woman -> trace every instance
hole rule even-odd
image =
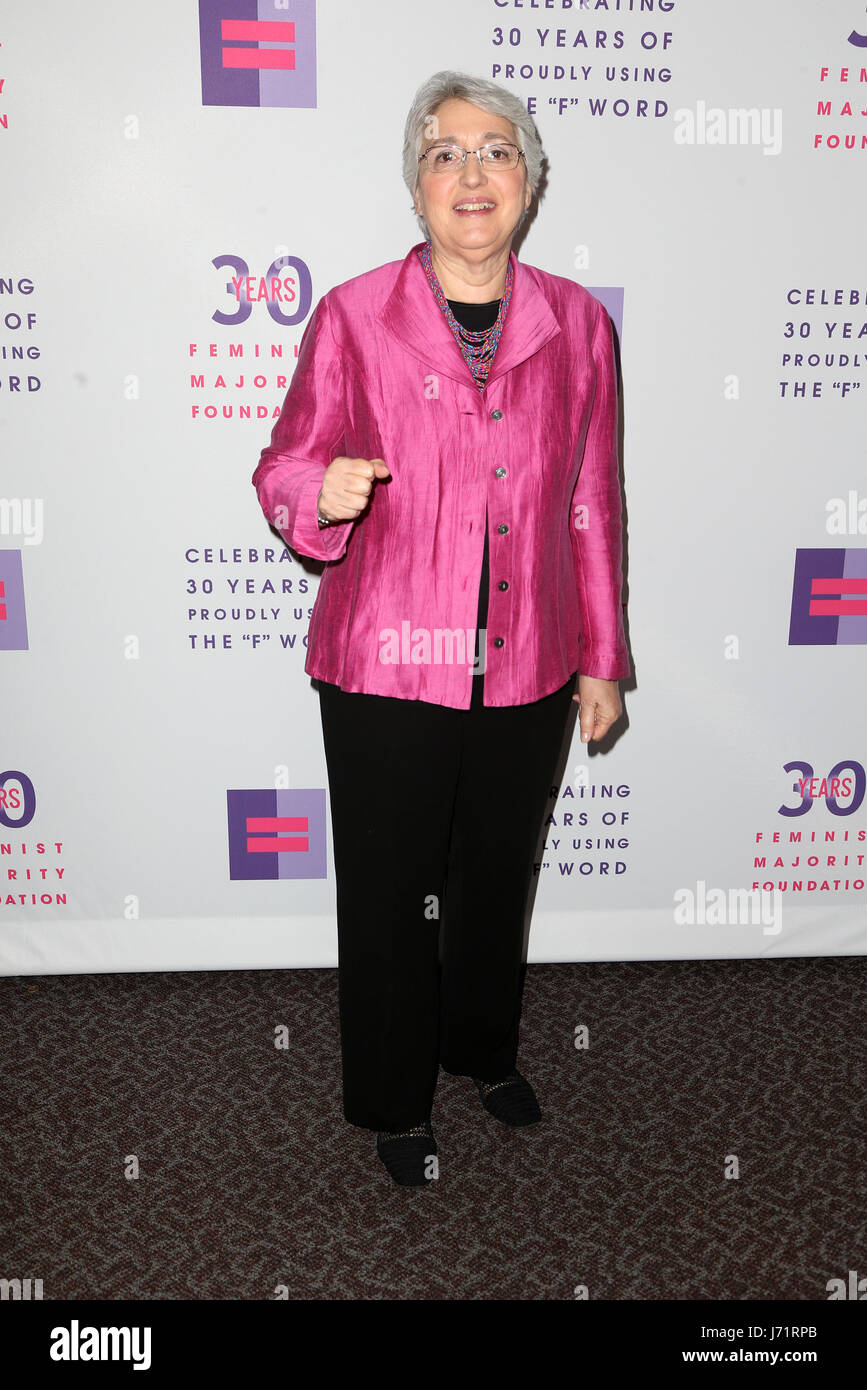
[[[513,1128],[542,1119],[533,1088],[517,1069],[523,929],[536,845],[572,698],[579,701],[582,740],[603,738],[622,712],[616,679],[630,674],[621,609],[621,513],[617,458],[617,389],[610,320],[583,286],[518,262],[510,246],[538,187],[543,154],[535,128],[519,99],[493,82],[441,71],[419,89],[405,124],[404,176],[426,239],[397,260],[336,286],[320,300],[304,332],[292,383],[253,480],[264,513],[297,552],[326,561],[310,624],[305,671],[318,681],[330,796],[337,894],[340,1022],[345,1120],[377,1132],[377,1153],[397,1183],[420,1186],[438,1174],[431,1114],[438,1069],[473,1078],[486,1111]]]

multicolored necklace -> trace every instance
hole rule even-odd
[[[433,292],[455,336],[457,343],[479,389],[483,391],[503,329],[512,290],[513,270],[510,257],[507,268],[504,291],[495,323],[488,329],[476,331],[465,329],[454,316],[432,264],[430,239],[418,251],[419,258],[425,270]]]

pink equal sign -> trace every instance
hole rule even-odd
[[[867,616],[867,578],[851,577],[838,577],[830,578],[814,576],[812,580],[809,612],[811,616]],[[833,597],[819,598],[815,595],[827,595]]]
[[[263,47],[254,49],[226,47],[226,42],[295,43],[295,26],[293,21],[265,21],[221,19],[222,63],[224,68],[244,69],[295,70],[295,50]]]
[[[247,841],[247,852],[262,852],[267,853],[291,851],[309,852],[309,841],[307,837],[309,822],[307,816],[299,817],[246,817]],[[291,838],[287,832],[293,832]],[[303,839],[299,833],[303,831]]]

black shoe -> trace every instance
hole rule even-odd
[[[487,1111],[500,1121],[513,1127],[522,1127],[539,1122],[542,1118],[542,1113],[531,1084],[515,1069],[500,1081],[484,1082],[477,1078],[473,1078],[483,1104]]]
[[[377,1134],[377,1153],[395,1182],[400,1185],[415,1186],[427,1185],[432,1179],[426,1172],[429,1167],[428,1158],[438,1152],[431,1124],[426,1122],[407,1130],[398,1132],[381,1132]]]

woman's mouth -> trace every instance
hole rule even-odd
[[[454,206],[453,211],[462,216],[482,216],[494,210],[495,204],[487,200],[479,199],[477,200],[465,200]]]

